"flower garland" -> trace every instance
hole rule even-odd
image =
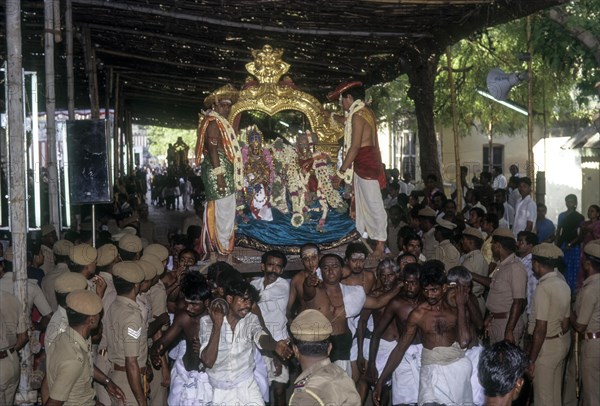
[[[365,106],[364,102],[360,100],[355,100],[351,106],[347,114],[344,129],[344,143],[343,148],[342,159],[345,159],[346,154],[350,147],[352,139],[352,117],[354,113],[361,109]],[[342,178],[347,184],[351,184],[353,177],[353,170],[351,165],[344,173],[339,175],[343,175]]]
[[[214,110],[209,110],[208,112],[204,112],[205,116],[214,118],[222,132],[223,143],[226,154],[232,161],[234,168],[234,183],[236,190],[241,190],[243,187],[244,178],[243,169],[243,161],[241,149],[237,140],[234,129],[228,121]]]

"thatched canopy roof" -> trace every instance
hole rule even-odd
[[[238,0],[71,0],[73,4],[73,21],[75,29],[76,106],[82,108],[89,106],[89,92],[82,45],[88,35],[97,57],[100,107],[105,105],[105,86],[119,74],[120,93],[135,122],[170,126],[195,127],[203,98],[212,90],[226,83],[242,86],[248,74],[243,66],[252,60],[251,49],[257,49],[266,44],[285,49],[283,59],[291,65],[289,73],[297,86],[323,100],[325,94],[342,81],[354,78],[371,85],[393,79],[406,70],[407,59],[402,56],[409,52],[439,52],[446,46],[485,27],[509,21],[565,1],[563,0]],[[43,96],[44,48],[44,1],[23,1],[23,68],[39,72],[40,85],[39,94]],[[65,43],[64,39],[56,45],[56,78],[57,108],[67,108],[66,92]],[[0,58],[6,59],[6,17],[2,8]],[[64,29],[65,2],[61,1],[61,25]]]

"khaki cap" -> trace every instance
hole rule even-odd
[[[438,226],[445,228],[449,230],[454,230],[457,226],[457,225],[449,221],[439,218],[436,221]]]
[[[479,229],[472,227],[466,227],[462,234],[477,238],[481,240],[485,239],[484,238],[482,233]]]
[[[122,261],[124,262],[119,262],[114,265],[112,271],[113,275],[121,278],[131,283],[138,283],[142,282],[145,278],[145,274],[141,267],[137,265],[135,261]]]
[[[600,239],[596,239],[598,240],[593,240],[587,243],[584,248],[584,253],[587,255],[600,259]]]
[[[427,206],[418,211],[418,216],[423,217],[436,217],[437,214],[436,213],[431,207]]]
[[[118,250],[116,246],[112,244],[103,244],[98,250],[97,262],[97,266],[105,266],[113,262],[118,256]]]
[[[150,254],[145,254],[139,259],[146,261],[150,263],[154,266],[156,270],[156,274],[159,276],[163,274],[165,270],[164,266],[162,262],[159,258],[154,255]]]
[[[66,301],[67,307],[78,313],[90,316],[99,314],[103,309],[102,302],[98,295],[91,291],[85,290],[76,290],[68,294]]]
[[[75,272],[64,272],[56,278],[54,284],[54,288],[55,292],[60,293],[68,293],[72,292],[76,290],[85,289],[87,286],[87,281],[85,277],[79,273]]]
[[[74,244],[70,241],[62,239],[55,242],[53,246],[53,253],[57,255],[66,256],[68,256],[71,250],[74,246]]]
[[[129,252],[133,252],[137,253],[142,251],[142,243],[141,239],[137,236],[132,234],[127,233],[122,236],[119,240],[118,246],[119,248]]]
[[[515,240],[515,237],[513,233],[510,229],[506,228],[498,228],[492,233],[492,237],[496,237],[509,238]]]
[[[534,256],[551,259],[556,259],[565,255],[562,250],[554,244],[550,243],[541,243],[541,244],[534,246],[531,253]]]
[[[292,334],[297,340],[310,342],[323,341],[330,337],[332,330],[332,326],[330,322],[322,313],[317,310],[311,309],[307,309],[300,313],[293,321],[290,326],[290,330]]]
[[[161,262],[167,260],[167,259],[169,255],[168,249],[164,246],[163,245],[154,243],[149,245],[145,248],[143,253],[144,255],[149,254],[153,255],[158,258]]]
[[[3,256],[4,260],[11,262],[12,262],[14,258],[12,245],[10,246],[4,250],[4,254]]]
[[[56,231],[54,226],[51,224],[45,224],[41,226],[41,235],[44,236]]]
[[[141,268],[144,273],[144,280],[147,281],[152,280],[157,274],[157,269],[151,261],[145,260],[140,259],[139,261],[135,261],[140,268]]]
[[[97,257],[97,250],[89,244],[80,244],[75,246],[70,250],[69,255],[70,260],[79,265],[88,265],[96,261]]]

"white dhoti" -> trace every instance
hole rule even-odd
[[[409,345],[404,355],[402,360],[392,375],[392,404],[413,404],[418,402],[421,361],[421,353],[423,348],[422,344]]]
[[[483,388],[480,383],[478,377],[478,366],[480,355],[483,349],[483,346],[475,346],[471,348],[466,350],[465,355],[472,363],[471,386],[472,386],[473,402],[475,405],[480,406],[484,404],[485,400],[485,396]]]
[[[356,213],[356,228],[360,235],[364,237],[365,232],[369,238],[378,241],[387,241],[387,214],[384,207],[380,188],[378,180],[373,180],[363,179],[354,172],[354,185]]]
[[[269,402],[269,380],[268,369],[266,364],[262,356],[259,351],[255,349],[254,354],[255,364],[255,368],[253,373],[256,382],[259,388],[263,398],[264,402]]]
[[[287,384],[289,381],[289,368],[282,362],[281,369],[281,374],[277,375],[276,367],[272,356],[262,355],[263,360],[266,366],[267,371],[268,375],[268,382],[277,382]],[[266,403],[269,399],[265,399]]]
[[[195,371],[186,371],[181,356],[175,362],[171,370],[171,381],[168,399],[168,405],[173,406],[205,406],[211,404],[212,400],[212,394],[213,390],[208,380],[208,376],[205,372]]]
[[[214,391],[213,392],[213,404],[216,405],[239,406],[261,406],[265,404],[261,391],[253,376],[251,376],[240,382],[237,382],[233,385],[223,382],[213,382]]]
[[[204,225],[202,238],[204,249],[212,249],[223,255],[229,254],[233,250],[234,242],[234,231],[236,207],[235,193],[223,198],[206,202],[204,216]]]
[[[456,342],[451,347],[437,347],[432,350],[423,348],[422,354],[420,375],[419,396],[418,401],[419,405],[427,403],[437,403],[449,405],[473,405],[471,383],[472,365],[470,360],[466,358],[464,352]]]
[[[380,341],[379,347],[376,358],[376,368],[378,372],[378,376],[380,376],[384,369],[390,354],[397,345],[397,341],[389,341],[382,339]],[[363,347],[363,354],[365,359],[369,361],[370,339],[365,339]],[[389,381],[385,383],[389,385]]]

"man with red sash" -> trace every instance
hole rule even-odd
[[[204,112],[198,128],[198,135],[196,147],[196,156],[201,164],[201,176],[206,190],[206,200],[202,236],[200,243],[202,247],[196,247],[196,251],[208,254],[212,251],[216,251],[220,261],[227,259],[234,247],[234,230],[236,207],[235,192],[243,187],[243,163],[241,151],[233,128],[227,120],[232,104],[238,99],[238,91],[229,84],[216,90],[204,100],[204,104],[209,110]]]
[[[387,216],[383,203],[380,187],[385,185],[385,181],[378,142],[376,120],[373,111],[363,103],[365,92],[362,82],[355,81],[342,84],[327,96],[330,101],[339,100],[346,114],[342,157],[343,161],[337,173],[337,177],[333,181],[333,185],[337,188],[342,180],[348,183],[353,181],[355,197],[356,215],[356,228],[363,238],[367,236],[377,243],[374,255],[381,258],[384,254],[385,244],[387,237]]]

